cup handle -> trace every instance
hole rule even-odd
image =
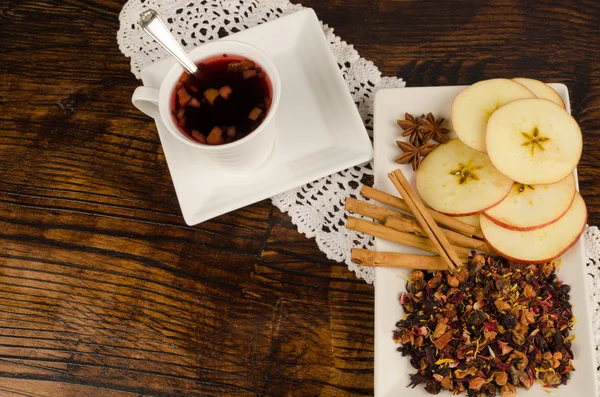
[[[158,118],[159,112],[158,107],[159,89],[149,87],[141,86],[137,87],[133,94],[132,98],[132,102],[134,106],[147,115],[153,118]]]

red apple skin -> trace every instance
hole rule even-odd
[[[550,258],[536,261],[527,260],[523,260],[516,258],[511,257],[499,252],[489,241],[485,236],[483,232],[484,239],[489,246],[496,252],[501,256],[513,262],[523,264],[542,264],[550,262],[559,258],[563,255],[572,247],[578,242],[582,235],[585,229],[585,224],[586,226],[588,218],[587,207],[585,221],[583,222],[583,226],[577,237],[564,249],[558,254]]]
[[[573,196],[569,205],[565,211],[561,215],[555,219],[551,221],[537,226],[521,228],[516,226],[505,223],[490,216],[485,212],[481,214],[494,223],[500,226],[510,230],[521,231],[529,231],[538,229],[549,225],[556,222],[560,219],[567,213],[574,201],[576,194],[576,190],[574,190]]]

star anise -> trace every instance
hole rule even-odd
[[[424,134],[419,130],[419,124],[420,120],[423,116],[415,118],[410,113],[405,113],[405,120],[397,120],[397,124],[404,130],[401,135],[405,137],[409,136],[409,141],[412,145],[416,146],[420,146],[426,142]]]
[[[412,163],[412,168],[415,172],[419,167],[421,163],[423,157],[433,150],[436,146],[436,144],[425,144],[421,146],[415,146],[408,142],[400,141],[396,141],[397,145],[404,153],[395,160],[398,164],[405,164]]]
[[[432,139],[440,143],[444,143],[448,141],[448,138],[444,135],[449,133],[448,129],[442,127],[442,124],[445,119],[443,118],[436,120],[432,113],[428,113],[426,117],[420,117],[418,124],[418,129],[420,133],[424,136],[424,143]]]

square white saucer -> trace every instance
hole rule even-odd
[[[376,95],[374,106],[374,140],[375,152],[374,169],[375,187],[388,193],[399,195],[386,174],[400,167],[414,188],[414,173],[410,165],[398,165],[394,160],[400,152],[395,143],[400,136],[400,130],[395,122],[407,112],[414,115],[432,113],[439,118],[445,118],[451,126],[451,107],[453,98],[467,86],[444,86],[440,87],[421,87],[379,90]],[[401,355],[392,337],[396,322],[402,318],[404,313],[399,303],[399,295],[405,291],[408,270],[377,267],[375,271],[376,280],[375,295],[375,397],[421,397],[432,396],[420,385],[413,389],[406,386],[410,383],[409,373],[414,371],[407,358]],[[574,356],[573,364],[575,369],[568,384],[555,389],[547,389],[536,383],[529,391],[519,389],[517,395],[527,397],[597,397],[596,374],[591,314],[587,288],[586,259],[582,237],[562,258],[562,264],[557,271],[558,277],[571,286],[571,302],[576,322],[572,333],[577,336],[572,345]],[[425,254],[426,252],[375,238],[376,251],[390,251]],[[559,93],[570,112],[570,106],[568,88],[563,84],[549,84]],[[451,396],[451,392],[441,391],[438,396]],[[457,137],[451,128],[451,137]]]
[[[271,155],[261,167],[245,174],[229,174],[171,135],[157,116],[153,115],[185,222],[190,226],[283,192],[372,159],[373,151],[370,140],[314,11],[306,9],[227,37],[223,39],[245,42],[261,49],[273,60],[280,74],[282,85],[282,94],[275,120],[277,135]],[[142,69],[142,80],[145,86],[158,87],[175,60],[165,59]]]

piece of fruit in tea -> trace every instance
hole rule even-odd
[[[214,145],[226,144],[242,139],[260,126],[268,114],[272,101],[272,86],[269,78],[262,68],[253,61],[236,55],[224,54],[203,61],[198,64],[198,71],[194,76],[184,71],[175,87],[171,101],[171,111],[175,122],[181,131],[191,139],[201,144]]]

